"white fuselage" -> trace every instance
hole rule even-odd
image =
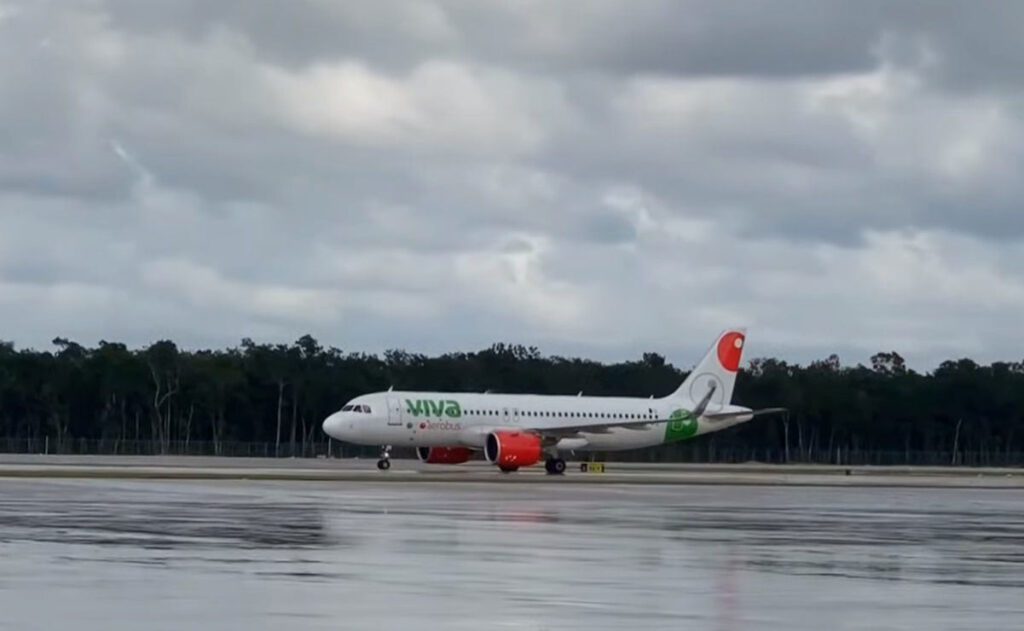
[[[645,398],[418,392],[389,391],[357,397],[323,422],[324,431],[333,438],[351,443],[369,445],[392,445],[396,447],[463,447],[482,448],[488,433],[497,430],[532,430],[601,424],[619,421],[636,423],[633,427],[614,427],[592,430],[567,430],[554,447],[560,451],[608,451],[649,447],[666,443],[670,414],[686,406],[683,402],[670,398]],[[747,421],[751,417],[741,416],[725,421],[711,422],[704,418],[697,419],[699,425],[688,437],[719,430]],[[730,405],[716,405],[705,412],[745,412],[748,408]]]

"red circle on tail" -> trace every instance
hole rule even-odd
[[[745,341],[745,337],[742,333],[736,332],[729,332],[722,336],[718,344],[717,351],[719,362],[724,369],[730,372],[734,372],[738,371],[742,355],[742,352]]]

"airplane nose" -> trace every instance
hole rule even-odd
[[[338,414],[335,413],[325,419],[322,425],[323,431],[328,435],[334,438],[340,438],[341,421]]]

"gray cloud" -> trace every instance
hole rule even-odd
[[[56,335],[143,343],[169,335],[188,345],[226,345],[246,336],[289,341],[308,331],[342,348],[378,350],[392,345],[430,351],[478,347],[499,339],[612,359],[655,349],[687,360],[722,326],[744,321],[752,326],[752,348],[804,360],[838,350],[850,361],[863,361],[874,350],[896,348],[924,366],[951,355],[1018,358],[1016,316],[1024,305],[1024,215],[1018,211],[1024,124],[1019,113],[1021,9],[1010,3],[898,2],[531,2],[489,6],[474,2],[130,2],[119,0],[0,2],[0,304],[1,338],[39,347]]]

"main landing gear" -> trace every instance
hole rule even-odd
[[[548,475],[563,475],[566,469],[566,464],[565,460],[557,457],[549,458],[545,461],[545,469]]]
[[[377,462],[377,468],[382,471],[386,471],[390,469],[391,465],[390,460],[390,453],[391,445],[386,445],[381,448],[380,458]]]

